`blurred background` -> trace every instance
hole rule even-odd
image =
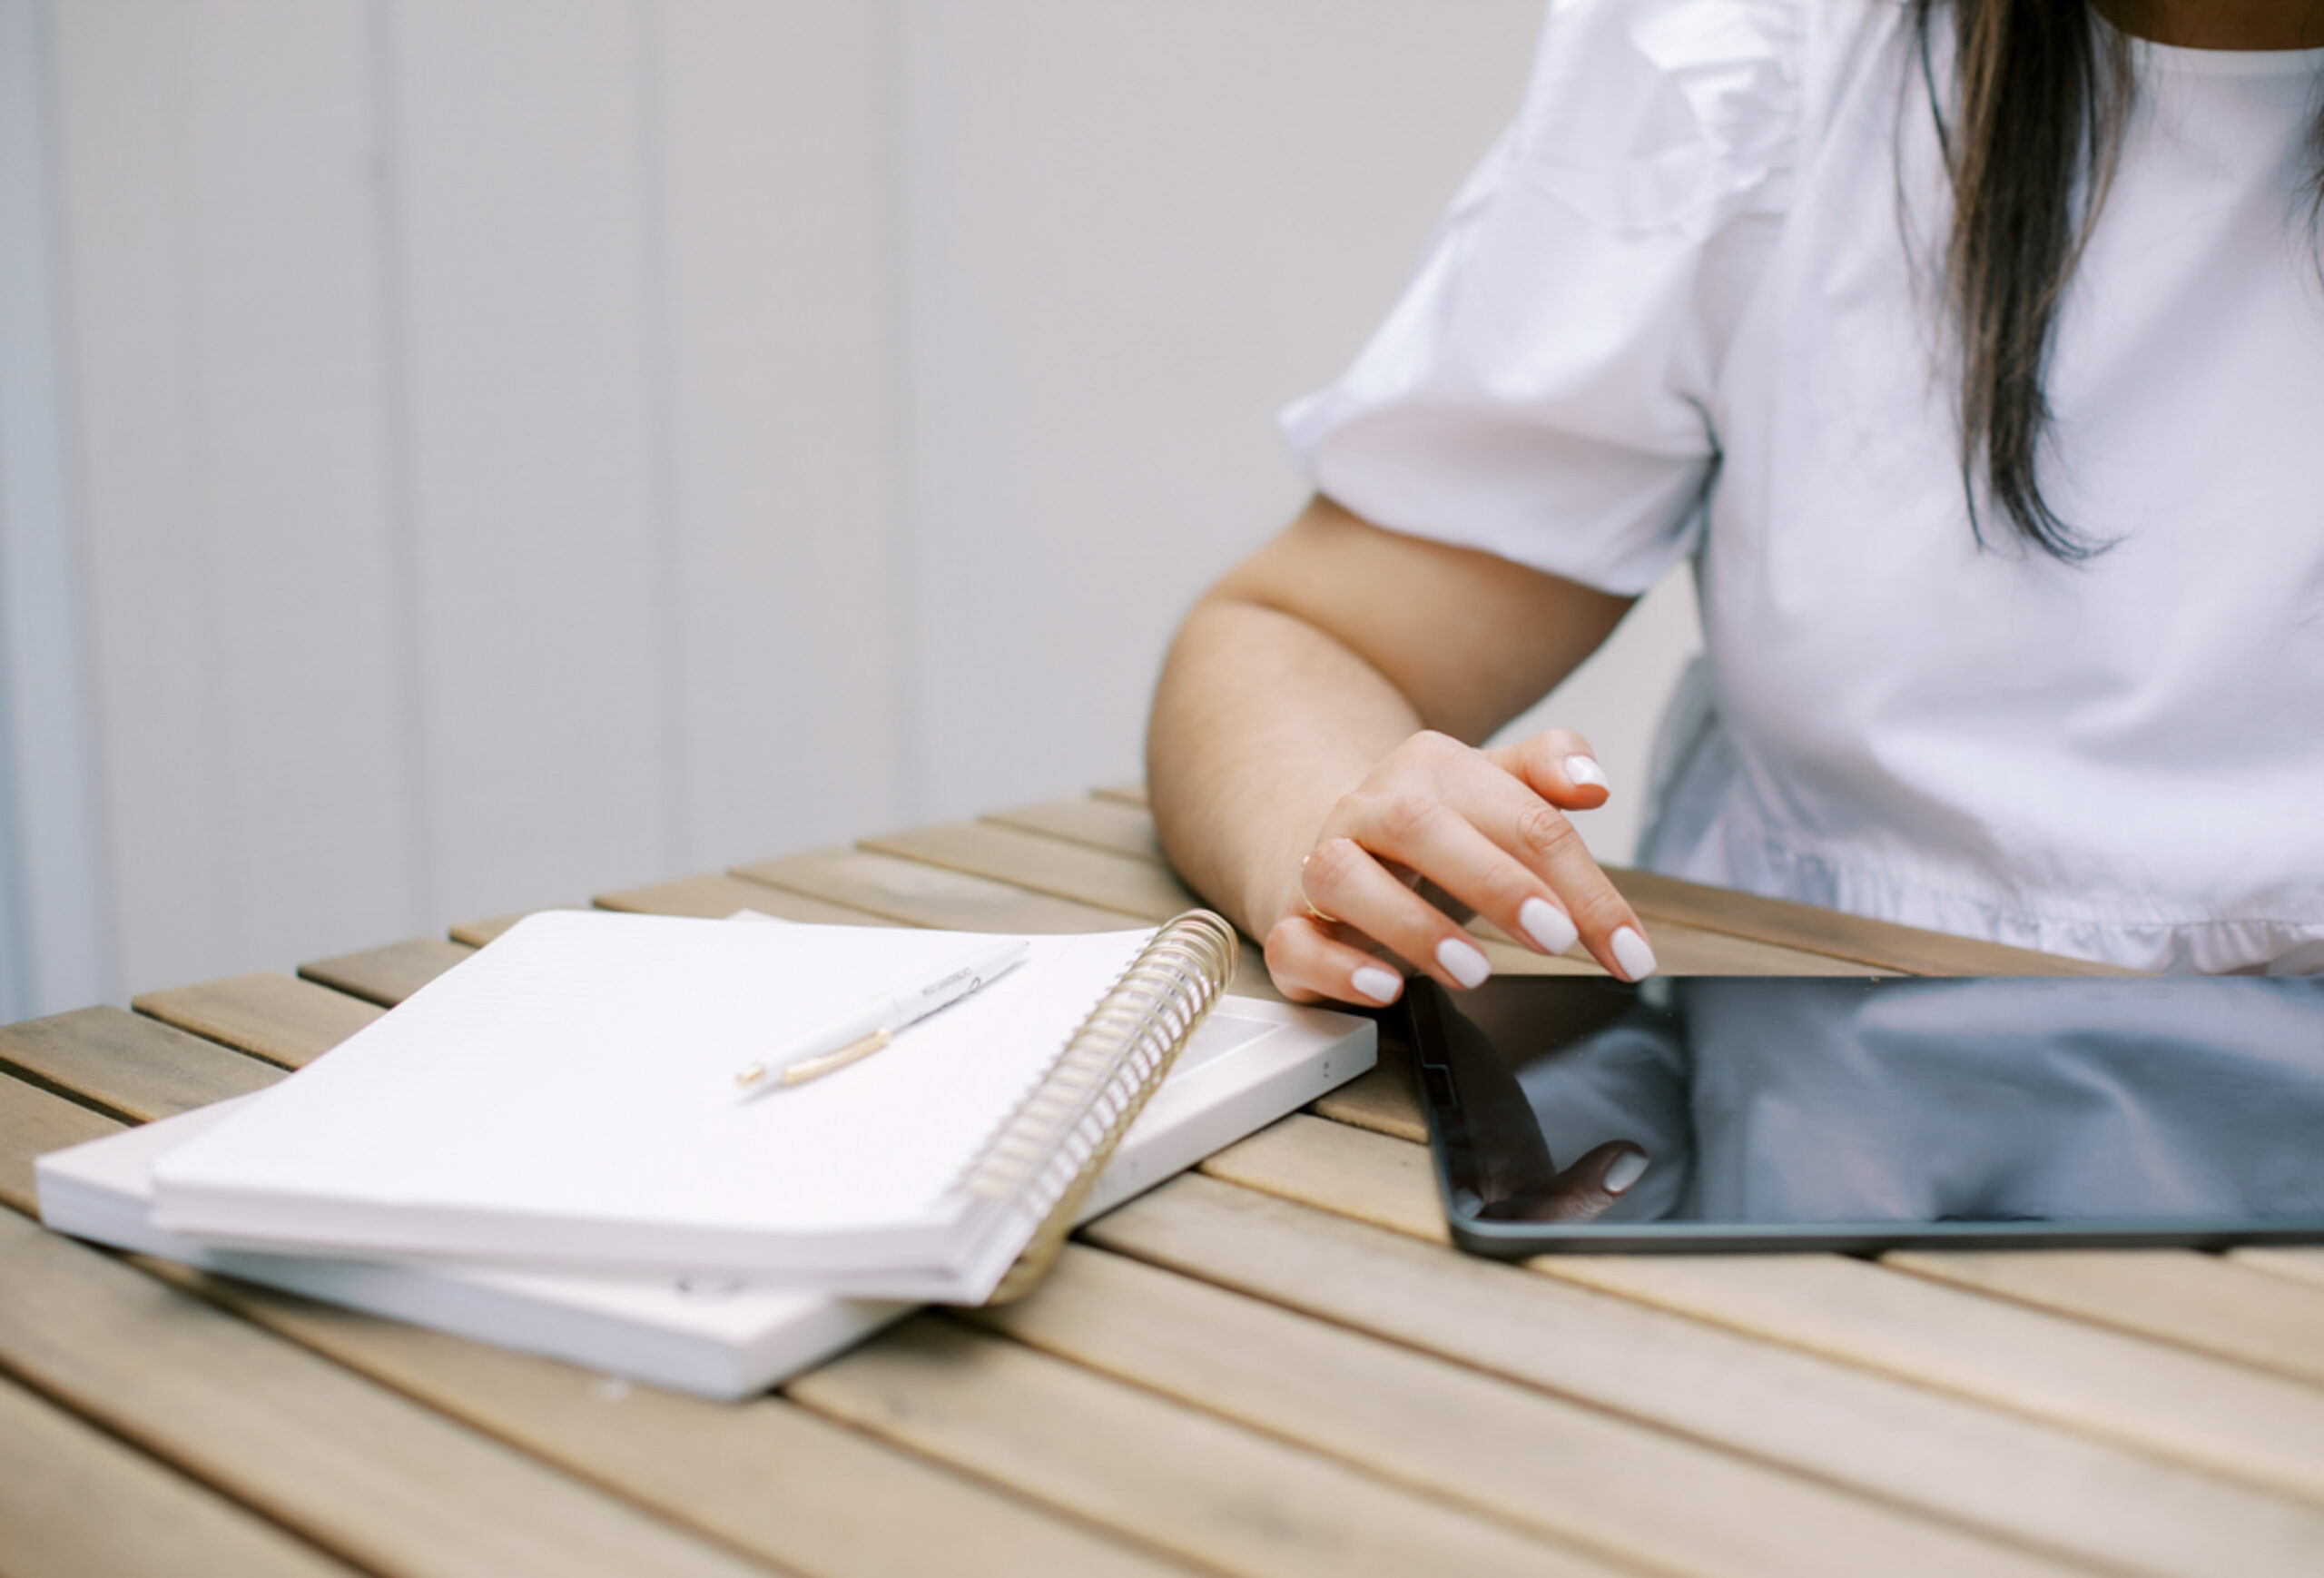
[[[1272,429],[1275,408],[1336,374],[1393,300],[1443,203],[1517,104],[1541,0],[0,0],[0,1019],[438,932],[447,923],[1138,776],[1145,699],[1175,620],[1206,583],[1290,517],[1305,493]],[[1689,588],[1671,585],[1640,606],[1608,650],[1538,713],[1591,734],[1618,793],[1584,827],[1601,859],[1629,855],[1652,717],[1695,636]]]

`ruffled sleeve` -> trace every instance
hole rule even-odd
[[[1718,449],[1715,390],[1727,341],[1779,230],[1798,150],[1809,0],[1555,0],[1520,115],[1453,201],[1412,284],[1341,380],[1285,410],[1282,429],[1317,490],[1366,518],[1397,530],[1477,547],[1618,594],[1641,593],[1692,546]]]

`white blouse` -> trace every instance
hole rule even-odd
[[[1555,0],[1521,114],[1457,197],[1412,285],[1347,374],[1284,414],[1285,431],[1318,490],[1385,528],[1482,548],[1608,591],[1633,595],[1691,556],[1708,651],[1664,720],[1643,863],[1673,874],[1954,932],[2153,970],[2324,969],[2324,282],[2308,181],[2324,51],[2247,54],[2134,45],[2141,94],[2116,182],[2061,312],[2048,390],[2057,420],[2042,485],[2063,519],[2112,547],[2080,566],[2030,549],[1989,509],[1980,548],[1961,493],[1951,345],[1931,281],[1951,209],[1905,5],[1893,0]]]

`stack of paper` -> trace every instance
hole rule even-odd
[[[844,1070],[743,1102],[733,1075],[785,1034],[994,939],[957,933],[733,923],[583,912],[534,916],[317,1062],[268,1091],[41,1159],[43,1218],[58,1229],[327,1299],[712,1396],[741,1396],[831,1355],[930,1297],[978,1300],[1007,1267],[1029,1226],[1009,1200],[964,1195],[960,1179],[1149,933],[1032,938],[1027,963]],[[1094,1216],[1372,1066],[1373,1025],[1354,1017],[1230,997],[1204,1022],[1126,1139],[1081,1214]]]

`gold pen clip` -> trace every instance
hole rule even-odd
[[[775,1083],[785,1088],[810,1080],[872,1054],[889,1043],[891,1032],[881,1029],[828,1053],[791,1065],[782,1070]],[[746,1090],[754,1089],[767,1078],[770,1071],[765,1063],[753,1063],[736,1073],[736,1083]]]

